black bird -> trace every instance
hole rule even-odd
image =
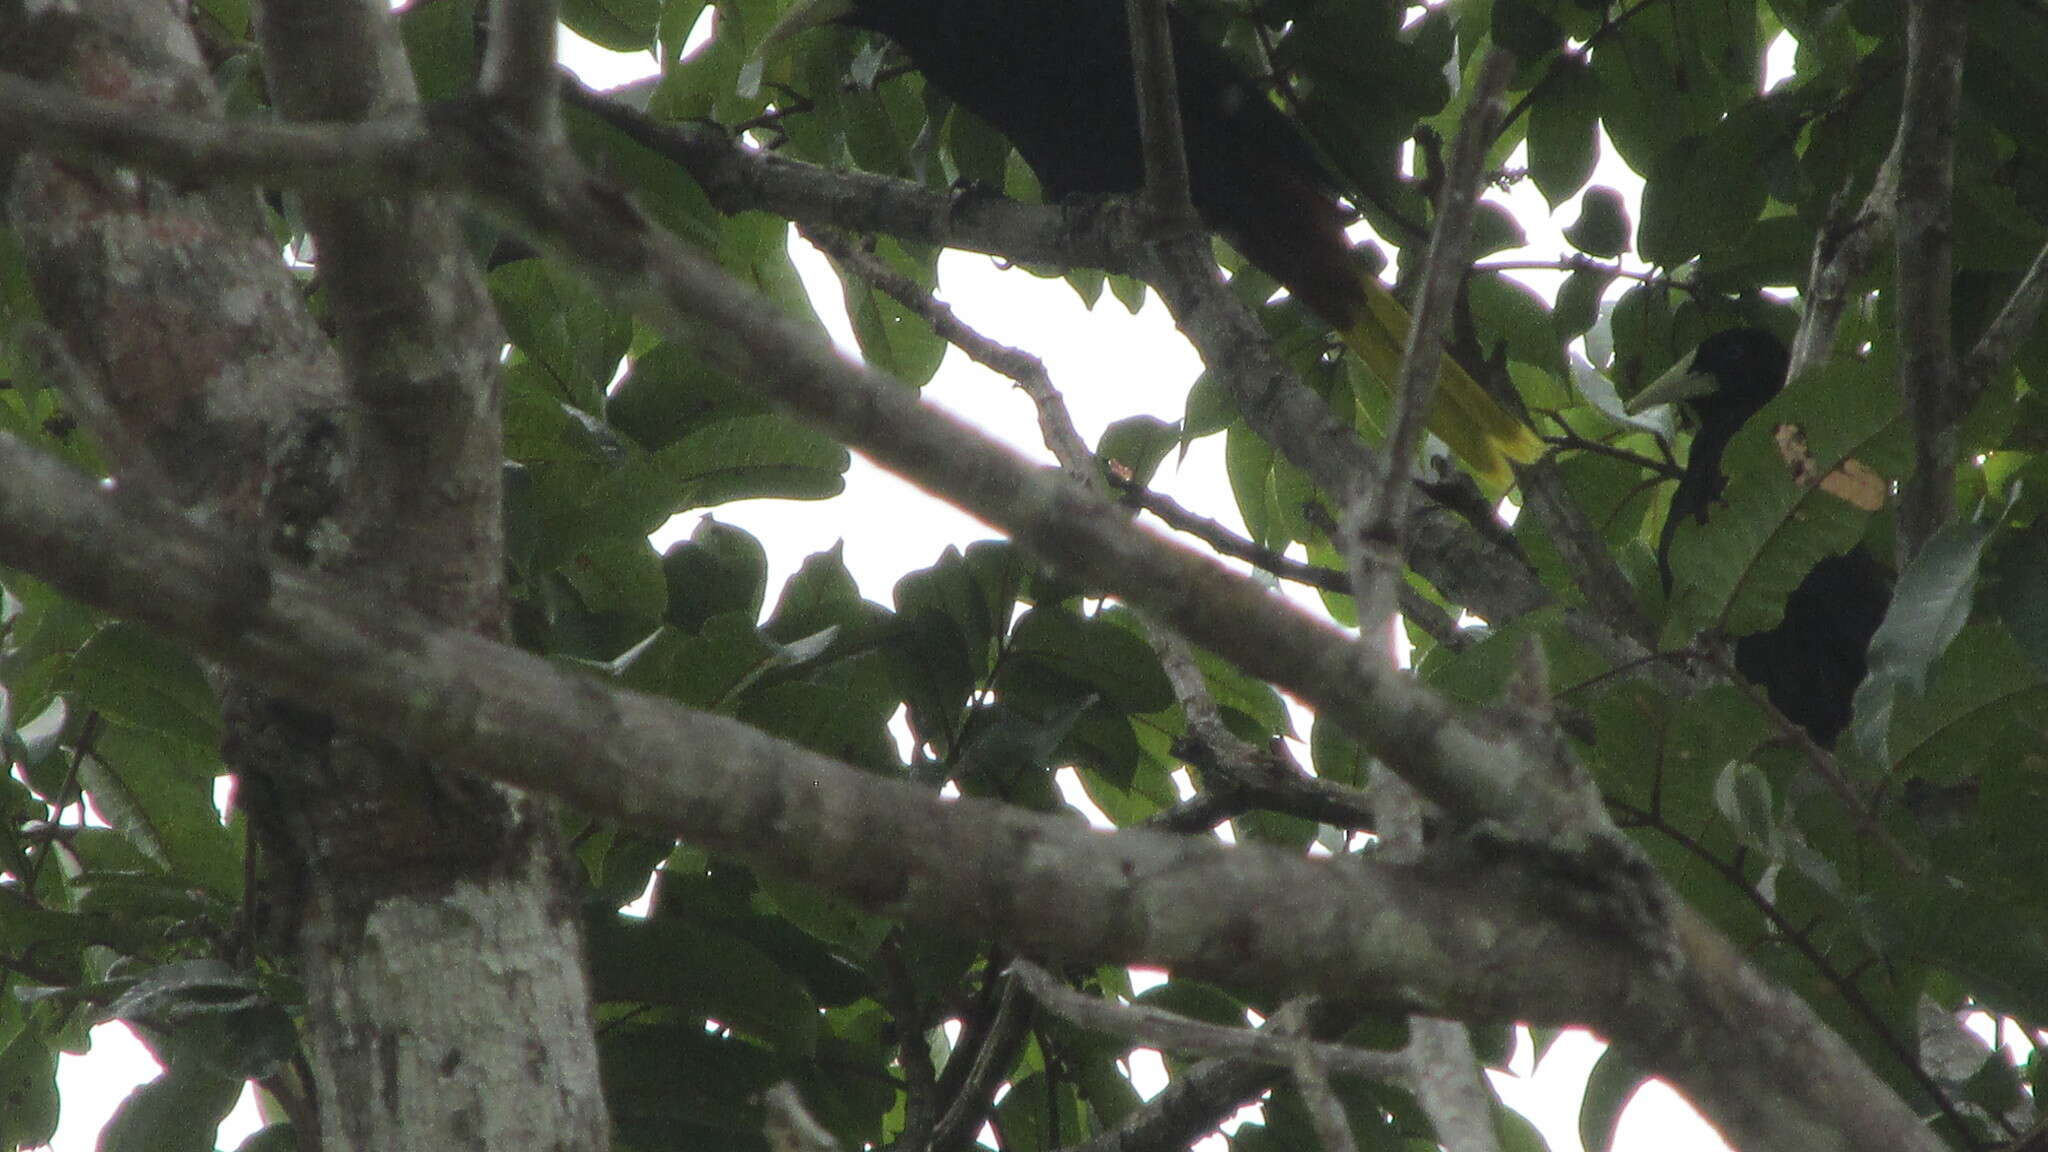
[[[1822,558],[1788,597],[1781,622],[1771,630],[1738,637],[1733,650],[1738,673],[1763,689],[1774,706],[1789,719],[1803,726],[1818,744],[1830,748],[1849,720],[1854,692],[1866,674],[1868,645],[1884,616],[1891,594],[1891,573],[1861,544],[1846,553]],[[1720,464],[1726,446],[1743,424],[1784,388],[1790,354],[1778,336],[1760,329],[1744,328],[1718,332],[1626,406],[1632,414],[1663,403],[1682,402],[1697,425],[1684,472],[1675,491],[1657,548],[1660,579],[1667,594],[1674,582],[1668,554],[1678,525],[1687,518],[1704,525],[1725,486]]]
[[[802,28],[833,20],[886,36],[904,49],[926,80],[1004,134],[1031,166],[1051,199],[1134,193],[1144,180],[1126,11],[1122,0],[804,0],[769,34],[764,49]],[[1363,272],[1351,254],[1333,180],[1299,131],[1221,48],[1197,37],[1176,10],[1168,10],[1193,203],[1206,224],[1333,326],[1383,382],[1392,383],[1409,326],[1409,315],[1376,278]],[[1446,356],[1429,427],[1480,475],[1503,489],[1511,480],[1508,462],[1534,460],[1543,446],[1530,428],[1501,407]]]

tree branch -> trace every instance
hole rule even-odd
[[[1444,338],[1466,270],[1476,209],[1483,190],[1483,165],[1504,111],[1500,98],[1513,71],[1513,55],[1495,48],[1489,52],[1463,118],[1442,188],[1413,318],[1396,383],[1394,410],[1376,467],[1363,487],[1334,490],[1341,503],[1339,545],[1347,559],[1358,608],[1361,640],[1386,664],[1392,629],[1380,626],[1395,613],[1393,589],[1406,565],[1406,510],[1412,463],[1429,419],[1445,344]]]
[[[1901,161],[1896,214],[1897,225],[1895,313],[1899,342],[1897,381],[1914,433],[1914,465],[1902,488],[1898,516],[1900,561],[1910,560],[1952,515],[1958,424],[1963,413],[1958,401],[1955,357],[1951,345],[1953,257],[1954,140],[1961,99],[1961,74],[1968,37],[1968,5],[1962,0],[1911,0],[1907,17],[1907,71],[1897,140]]]
[[[143,497],[98,491],[93,481],[9,437],[0,437],[0,555],[81,602],[132,618],[342,720],[393,736],[411,754],[458,763],[630,827],[658,830],[847,897],[869,908],[960,934],[1006,941],[1034,957],[1171,964],[1195,972],[1443,1010],[1555,1022],[1615,1011],[1607,998],[1642,959],[1621,937],[1556,920],[1541,878],[1505,857],[1471,874],[1326,860],[1199,837],[1096,833],[1074,822],[975,799],[948,801],[923,788],[847,768],[725,717],[688,710],[619,689],[471,633],[436,627],[337,578],[264,565],[253,553]]]
[[[482,95],[500,106],[502,113],[529,135],[546,139],[558,139],[561,129],[557,96],[560,75],[556,61],[557,7],[555,0],[491,0],[485,52],[478,83]]]
[[[1141,199],[1155,226],[1170,230],[1197,230],[1201,227],[1190,197],[1189,167],[1181,115],[1167,0],[1124,0],[1138,112],[1145,183]]]
[[[1206,1060],[1173,1077],[1161,1091],[1110,1132],[1070,1148],[1065,1152],[1178,1152],[1195,1143],[1203,1134],[1214,1130],[1222,1120],[1283,1078],[1278,1068],[1235,1057]],[[1322,1000],[1304,997],[1282,1006],[1262,1027],[1277,1038],[1326,1034],[1342,1027],[1349,1017]]]
[[[1096,472],[1093,453],[1078,431],[1059,391],[1055,388],[1042,361],[1035,356],[991,339],[961,321],[951,307],[835,229],[799,225],[799,233],[852,275],[859,277],[926,321],[939,336],[982,365],[1013,381],[1032,401],[1038,415],[1042,439],[1067,474],[1082,483],[1093,483]]]
[[[109,492],[10,437],[0,436],[0,555],[81,603],[130,617],[291,696],[396,739],[406,750],[549,793],[623,826],[657,829],[915,922],[1004,941],[1038,958],[1168,964],[1191,974],[1373,1000],[1458,1017],[1591,1022],[1686,1092],[1739,1145],[1764,1149],[1936,1149],[1935,1139],[1798,997],[1770,983],[1694,913],[1632,887],[1649,881],[1616,861],[1579,872],[1563,857],[1486,850],[1413,868],[1352,859],[1323,861],[1200,837],[1094,833],[1074,823],[973,799],[946,801],[926,789],[845,768],[722,716],[697,713],[606,686],[480,636],[433,626],[338,579],[265,566],[254,554],[138,496]],[[1644,921],[1662,908],[1674,918],[1673,952]]]
[[[2048,247],[2044,247],[2037,255],[2005,304],[1965,357],[1959,371],[1960,408],[1967,413],[1995,376],[2010,364],[2020,344],[2034,332],[2048,298]]]
[[[1897,141],[1877,171],[1870,190],[1853,214],[1848,210],[1848,189],[1838,195],[1816,239],[1803,294],[1804,315],[1790,352],[1788,381],[1829,359],[1840,320],[1849,303],[1851,288],[1870,268],[1893,229],[1899,176],[1901,139]]]
[[[1398,1084],[1406,1082],[1408,1069],[1402,1055],[1274,1034],[1269,1030],[1217,1025],[1140,1004],[1121,1004],[1081,994],[1066,986],[1045,969],[1024,959],[1012,963],[1009,971],[1044,1008],[1082,1028],[1130,1039],[1162,1050],[1233,1056],[1285,1068],[1305,1053],[1330,1070]]]

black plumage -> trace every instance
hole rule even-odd
[[[1866,674],[1868,645],[1884,616],[1891,594],[1892,575],[1864,546],[1860,545],[1845,553],[1822,558],[1787,598],[1783,618],[1775,628],[1737,638],[1733,650],[1738,674],[1763,689],[1774,706],[1789,719],[1803,726],[1818,744],[1831,747],[1850,718],[1854,692]],[[1660,578],[1667,593],[1673,582],[1669,551],[1680,522],[1706,523],[1725,485],[1720,459],[1737,431],[1783,389],[1789,365],[1788,349],[1776,335],[1760,329],[1742,328],[1712,335],[1672,372],[1629,402],[1633,412],[1664,402],[1682,402],[1697,425],[1684,472],[1675,491],[1657,549]]]
[[[1126,12],[1122,0],[807,0],[768,38],[772,41],[803,25],[831,19],[887,36],[906,52],[926,80],[1004,134],[1035,171],[1046,194],[1053,199],[1133,193],[1144,184],[1142,149]],[[1206,224],[1333,326],[1384,383],[1393,379],[1409,326],[1409,317],[1377,278],[1363,271],[1351,252],[1334,181],[1295,125],[1221,48],[1202,39],[1175,10],[1168,9],[1192,201]],[[1512,480],[1508,461],[1530,462],[1542,453],[1542,442],[1446,356],[1429,427],[1481,476],[1503,488]]]
[[[884,35],[902,47],[928,81],[987,121],[1017,147],[1051,200],[1134,192],[1144,179],[1125,4],[1113,0],[851,0],[845,22]],[[1323,168],[1296,128],[1219,48],[1196,36],[1175,10],[1168,10],[1193,200],[1204,219],[1320,314],[1337,321],[1364,310],[1363,288],[1343,234],[1345,221]]]

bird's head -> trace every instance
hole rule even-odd
[[[1625,405],[1631,415],[1667,403],[1683,403],[1703,428],[1735,429],[1777,395],[1784,385],[1789,363],[1789,353],[1782,339],[1762,328],[1738,328],[1715,333]]]

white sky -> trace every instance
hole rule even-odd
[[[1090,444],[1115,420],[1142,413],[1176,421],[1200,363],[1156,300],[1131,316],[1106,293],[1095,311],[1086,309],[1063,280],[1042,280],[982,256],[948,251],[940,261],[940,294],[975,330],[1041,357]],[[842,497],[822,502],[755,500],[720,506],[712,515],[759,536],[768,552],[770,601],[807,555],[844,543],[846,563],[867,597],[886,604],[900,575],[930,565],[944,548],[996,536],[988,527],[855,456]],[[128,1090],[159,1072],[146,1050],[119,1024],[95,1028],[90,1056],[63,1058],[58,1076],[64,1111],[52,1148],[58,1152],[87,1151]],[[1491,1074],[1501,1098],[1539,1127],[1554,1152],[1578,1151],[1577,1104],[1601,1044],[1581,1031],[1565,1035],[1533,1069],[1525,1031],[1508,1075]],[[924,397],[968,417],[1029,455],[1048,460],[1029,401],[1005,380],[951,349]],[[1623,1152],[1714,1152],[1727,1147],[1672,1090],[1654,1082],[1639,1093],[1624,1113],[1615,1147]],[[1242,529],[1221,463],[1221,436],[1199,441],[1179,466],[1169,457],[1154,484],[1201,513]],[[1489,191],[1527,231],[1529,246],[1489,258],[1552,260],[1568,251],[1558,230],[1578,217],[1576,199],[1552,214],[1532,183],[1524,180],[1508,192]],[[793,237],[792,254],[824,322],[841,348],[858,355],[833,273],[818,254]],[[604,87],[650,73],[649,57],[611,54],[565,34],[562,59],[589,82]],[[1642,180],[1605,148],[1592,182],[1620,189],[1635,210]],[[261,1125],[253,1093],[247,1093],[218,1134],[221,1146],[232,1148]],[[1156,1055],[1141,1051],[1132,1061],[1142,1093],[1155,1092],[1165,1076]],[[1770,82],[1790,72],[1791,44],[1782,37],[1769,54]],[[1512,273],[1549,299],[1562,279],[1558,273]],[[689,533],[702,514],[679,517],[656,538],[659,545]]]

